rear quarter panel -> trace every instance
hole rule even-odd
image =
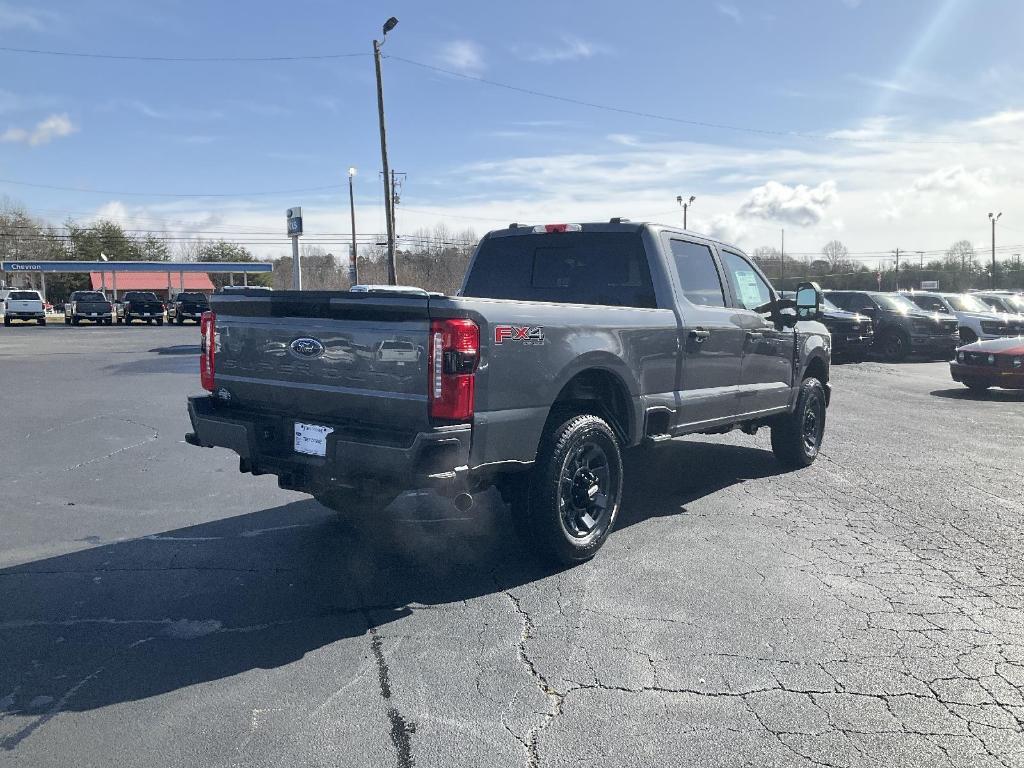
[[[590,369],[607,370],[619,380],[629,399],[631,414],[627,429],[636,443],[642,422],[643,404],[648,398],[671,397],[675,387],[678,328],[674,311],[666,309],[647,309],[453,297],[431,300],[431,316],[471,316],[481,327],[481,359],[477,376],[472,461],[475,466],[500,462],[532,462],[535,458],[539,439],[552,405],[565,385],[577,374]],[[496,338],[496,330],[502,326],[541,329],[543,339]]]

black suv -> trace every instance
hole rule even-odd
[[[873,320],[874,328],[875,348],[887,361],[902,361],[909,353],[926,354],[951,358],[960,342],[958,319],[952,315],[925,311],[901,295],[892,293],[841,290],[827,292],[825,297],[844,310],[865,314]]]
[[[833,360],[839,359],[861,361],[866,360],[874,340],[873,322],[870,317],[860,313],[846,311],[838,307],[826,295],[821,306],[821,321],[831,333]],[[779,294],[784,298],[795,299],[794,292],[783,291]]]

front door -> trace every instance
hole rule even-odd
[[[674,425],[678,431],[731,417],[736,413],[745,331],[736,322],[735,311],[728,306],[727,296],[717,261],[709,244],[666,235],[675,273],[677,302],[681,319],[679,347],[681,351],[677,375],[677,392],[678,408]]]
[[[772,293],[767,283],[756,269],[744,256],[722,249],[721,256],[731,288],[736,321],[742,326],[745,340],[739,390],[739,414],[752,414],[788,406],[792,389],[795,330],[774,322],[768,313],[760,313],[756,309],[772,301]]]

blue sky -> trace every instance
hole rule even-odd
[[[696,195],[690,227],[735,241],[747,248],[776,243],[785,226],[788,250],[811,252],[836,236],[855,253],[902,249],[937,250],[962,237],[986,245],[988,210],[1004,210],[1002,244],[1024,243],[1024,59],[1020,42],[1024,5],[1016,0],[806,0],[777,3],[704,0],[622,3],[480,3],[196,2],[104,0],[89,3],[0,0],[0,46],[134,56],[242,57],[366,53],[388,14],[400,17],[384,53],[455,72],[574,99],[691,122],[662,120],[529,95],[388,58],[383,62],[392,167],[408,174],[398,215],[400,234],[440,222],[482,232],[510,221],[593,220],[615,215],[663,220],[679,219],[675,195]],[[282,232],[284,207],[303,205],[308,232],[348,231],[345,168],[356,165],[359,232],[383,230],[372,56],[280,62],[155,62],[0,54],[0,178],[39,185],[105,190],[101,195],[0,183],[0,192],[48,219],[110,215],[133,227],[179,232]],[[256,249],[265,256],[285,251],[283,241]],[[218,194],[214,197],[175,197],[132,193]]]

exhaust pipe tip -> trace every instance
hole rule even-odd
[[[474,498],[470,493],[462,492],[455,495],[452,501],[453,506],[460,512],[463,513],[468,512],[474,505]]]

